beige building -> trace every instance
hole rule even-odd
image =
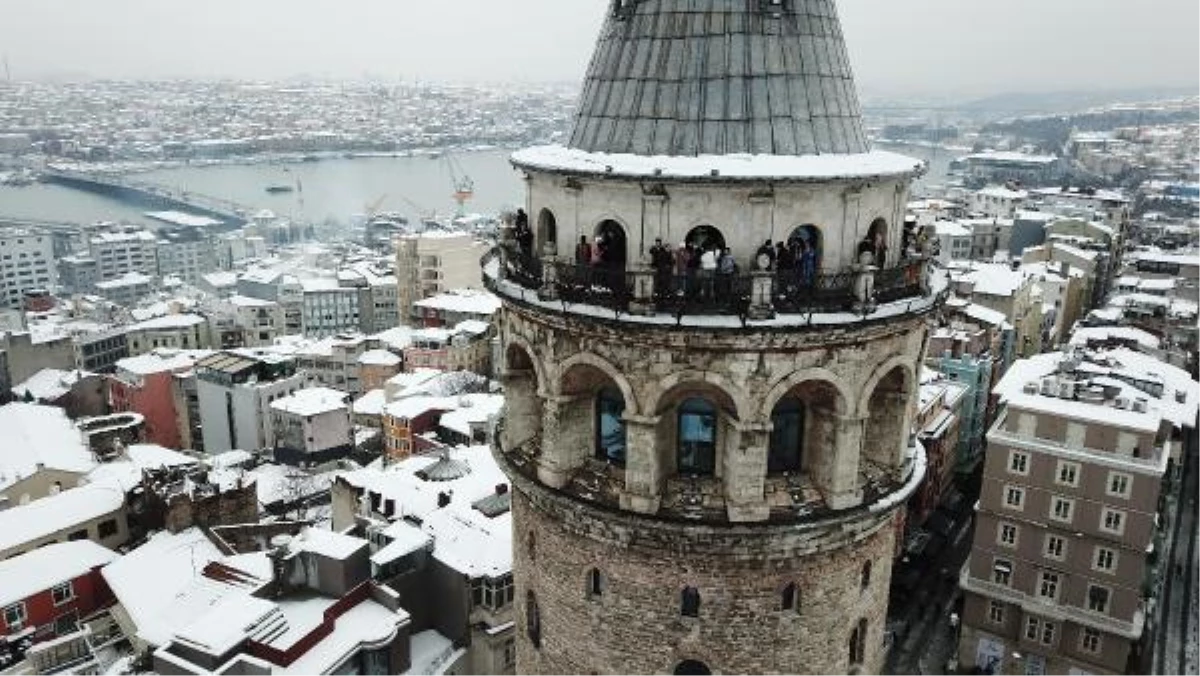
[[[1030,356],[1041,352],[1042,344],[1043,306],[1039,296],[1035,278],[1026,272],[1007,264],[991,263],[973,263],[965,265],[952,267],[950,271],[953,292],[959,297],[983,307],[1000,312],[1015,329],[1016,339],[1015,352],[1021,356]]]
[[[428,232],[423,234],[400,237],[396,242],[397,252],[396,274],[398,289],[396,302],[400,322],[411,325],[420,323],[420,310],[414,305],[417,301],[458,289],[480,288],[482,284],[479,269],[479,261],[487,250],[486,246],[467,233]]]
[[[1050,353],[1016,362],[994,390],[1005,404],[991,429],[972,552],[959,580],[965,596],[959,662],[1000,673],[1147,673],[1150,667],[1144,639],[1154,561],[1150,553],[1162,550],[1164,532],[1160,529],[1159,498],[1170,460],[1180,461],[1180,428],[1195,426],[1200,386],[1182,371],[1130,350],[1079,351],[1068,354]]]

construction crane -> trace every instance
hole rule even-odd
[[[447,154],[443,158],[450,173],[452,183],[454,190],[453,198],[457,205],[456,216],[460,217],[466,214],[466,204],[474,195],[474,182],[464,171],[457,159]]]
[[[376,215],[389,195],[385,193],[371,203],[364,205],[364,212],[368,220],[369,219]]]

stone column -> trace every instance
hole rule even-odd
[[[574,421],[570,420],[571,406],[578,401],[580,397],[550,396],[545,399],[542,429],[542,452],[538,459],[538,477],[541,482],[553,488],[562,488],[569,482],[571,472],[578,466],[575,457],[578,450],[570,447],[575,441],[574,437],[578,431]]]
[[[751,300],[748,312],[748,318],[755,320],[765,320],[774,318],[773,296],[775,275],[762,267],[756,262],[756,269],[752,274]]]
[[[859,482],[859,470],[865,427],[867,419],[855,416],[831,415],[835,431],[835,446],[834,461],[827,488],[827,499],[832,509],[844,509],[856,506],[862,502],[862,491]]]
[[[544,413],[541,406],[541,400],[536,391],[536,381],[534,373],[530,370],[517,371],[511,370],[505,372],[502,377],[506,392],[503,433],[500,441],[505,453],[539,434],[542,428]]]
[[[658,511],[661,501],[661,488],[663,476],[663,470],[658,448],[657,429],[662,416],[638,416],[626,414],[623,418],[626,426],[626,450],[625,489],[621,496],[621,509],[652,515]]]
[[[737,425],[739,433],[734,435],[737,448],[726,448],[723,476],[728,518],[735,522],[762,521],[767,519],[769,512],[765,499],[765,483],[770,426],[751,423]]]
[[[649,264],[645,255],[639,255],[637,261],[631,266],[629,271],[633,281],[633,297],[629,306],[629,313],[637,315],[654,315],[655,307],[654,301],[655,293],[655,274],[653,269]]]
[[[555,247],[548,242],[544,247],[542,259],[542,283],[538,291],[538,299],[545,301],[556,301],[559,297],[557,291],[558,258]]]

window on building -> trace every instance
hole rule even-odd
[[[1055,482],[1060,485],[1070,487],[1078,487],[1080,467],[1079,463],[1068,461],[1059,461],[1057,467]]]
[[[604,579],[602,574],[597,568],[593,568],[588,572],[587,579],[587,588],[589,598],[596,599],[600,598],[603,594],[604,590]]]
[[[869,561],[865,561],[861,569],[860,576],[860,584],[861,590],[867,590],[871,581],[872,567],[872,563]]]
[[[791,398],[786,398],[777,405],[772,414],[772,422],[773,426],[770,438],[768,457],[768,473],[794,472],[801,470],[803,436],[804,432],[804,409],[801,401]]]
[[[1006,486],[1005,493],[1004,503],[1006,507],[1019,510],[1023,509],[1025,493],[1024,489],[1016,486]]]
[[[1018,527],[1015,525],[1007,523],[1000,523],[998,529],[998,543],[1003,546],[1014,547],[1017,545]]]
[[[1110,472],[1108,476],[1108,482],[1106,494],[1113,497],[1126,498],[1130,497],[1130,487],[1131,479],[1130,475],[1117,472]]]
[[[1093,568],[1096,570],[1110,573],[1115,571],[1117,558],[1117,553],[1112,549],[1103,546],[1095,548],[1093,563]]]
[[[995,624],[1003,624],[1005,615],[1005,606],[1002,602],[994,601],[990,601],[989,604],[988,617],[989,621]]]
[[[27,618],[25,605],[22,601],[5,607],[3,611],[3,619],[9,633],[14,633],[24,627]]]
[[[1009,455],[1009,473],[1021,475],[1028,475],[1029,456],[1027,452],[1012,450]]]
[[[1122,535],[1124,531],[1125,521],[1125,512],[1109,508],[1105,508],[1102,513],[1101,522],[1101,530],[1110,533],[1118,535]]]
[[[781,593],[780,610],[793,610],[798,613],[800,612],[800,602],[798,589],[796,583],[788,583],[783,589]]]
[[[1110,598],[1110,592],[1107,588],[1096,585],[1089,585],[1087,599],[1087,606],[1090,611],[1101,613],[1108,613]]]
[[[710,475],[715,471],[716,459],[716,409],[710,402],[699,398],[691,398],[684,401],[678,409],[678,471],[682,474]]]
[[[860,619],[857,623],[852,632],[849,640],[849,661],[851,667],[861,666],[864,662],[865,658],[865,649],[867,637],[867,623],[866,619]]]
[[[505,641],[503,645],[503,663],[506,670],[515,668],[516,658],[515,640],[511,638]]]
[[[1045,542],[1044,555],[1048,558],[1060,561],[1065,558],[1066,546],[1064,537],[1056,535],[1050,534],[1046,536]]]
[[[1093,654],[1097,654],[1101,651],[1102,639],[1102,633],[1098,630],[1088,627],[1083,627],[1080,636],[1080,646],[1081,651]]]
[[[1039,597],[1054,601],[1058,599],[1060,581],[1060,577],[1058,573],[1050,572],[1042,572],[1041,574],[1038,595]]]
[[[530,589],[527,593],[526,604],[526,634],[535,649],[540,649],[541,636],[540,619],[540,614],[534,592]]]
[[[54,587],[51,591],[53,602],[55,606],[62,605],[69,602],[74,599],[73,584],[69,581]]]
[[[615,388],[605,387],[596,397],[596,426],[595,455],[600,460],[623,466],[625,461],[626,445],[626,428],[623,416],[625,405],[623,394]]]
[[[992,581],[997,584],[1008,586],[1011,582],[1012,572],[1013,568],[1011,562],[1003,559],[997,559],[994,561]]]
[[[1073,518],[1073,514],[1074,500],[1057,496],[1051,498],[1051,505],[1050,518],[1056,521],[1067,523],[1071,522]]]
[[[71,532],[68,536],[68,540],[71,541],[83,540],[88,539],[88,533],[86,529],[82,529]]]
[[[701,599],[699,591],[694,587],[688,586],[683,589],[681,593],[681,615],[685,617],[698,617],[699,613]]]
[[[118,532],[118,527],[116,519],[109,519],[99,523],[98,528],[98,537],[101,539],[107,538],[116,535]]]

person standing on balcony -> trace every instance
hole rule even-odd
[[[580,240],[576,247],[575,256],[575,262],[577,266],[585,266],[590,264],[591,256],[591,246],[588,242],[586,236],[580,236]]]
[[[676,292],[686,295],[689,290],[687,282],[691,267],[691,254],[690,247],[685,243],[681,243],[676,251],[674,260],[676,280]]]
[[[734,277],[737,271],[737,267],[736,262],[729,248],[724,248],[720,254],[718,261],[717,280],[717,291],[718,299],[723,302],[731,300]]]
[[[718,266],[719,254],[715,246],[710,245],[700,257],[700,270],[701,276],[702,296],[707,299],[713,298],[714,294],[714,286],[715,278]]]
[[[764,255],[768,257],[769,263],[767,270],[775,270],[776,256],[775,249],[772,245],[772,241],[768,238],[763,245],[758,250],[755,255],[755,261]]]
[[[801,247],[800,260],[801,282],[804,286],[809,287],[814,286],[817,263],[817,253],[814,245],[808,242],[802,242]]]
[[[656,238],[654,246],[650,249],[651,265],[655,272],[655,295],[660,298],[664,297],[670,291],[670,280],[673,261],[671,252],[663,243],[661,238]]]

